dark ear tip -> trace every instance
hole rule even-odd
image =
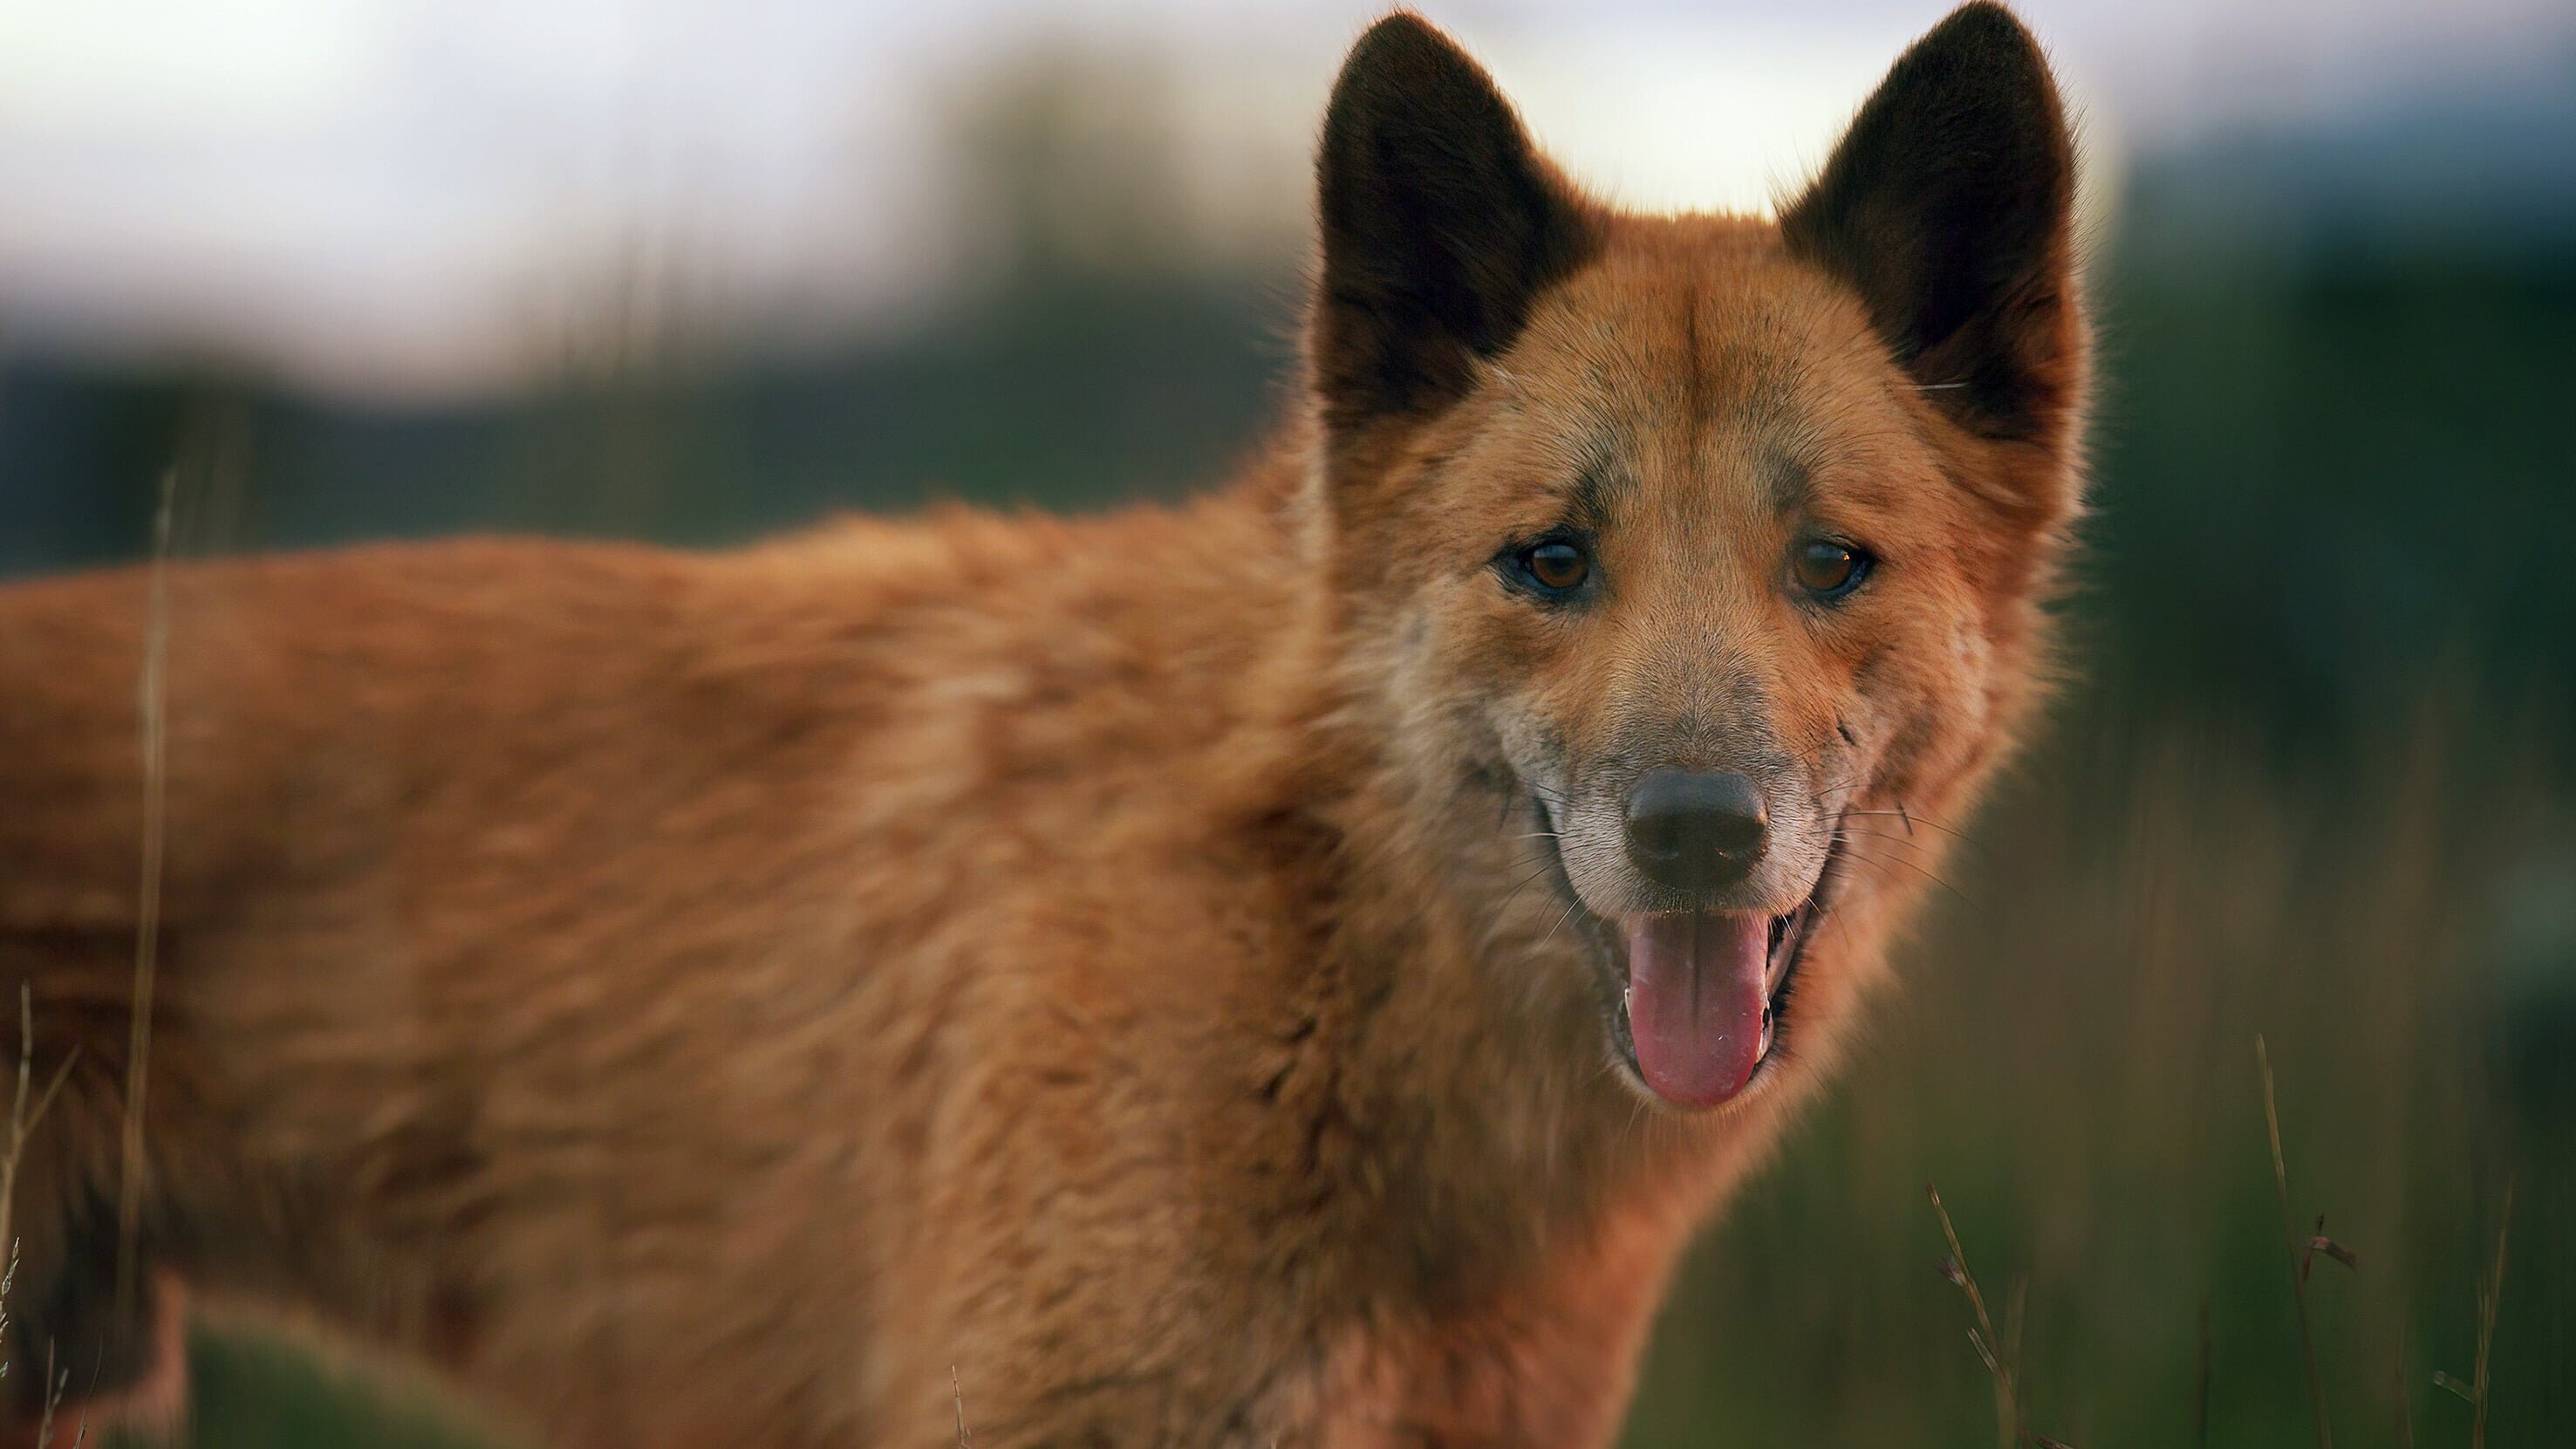
[[[2063,99],[2047,57],[2037,38],[2010,9],[1995,0],[1970,0],[1953,11],[1900,56],[1871,108],[1890,95],[1909,95],[1959,124],[1975,127],[2001,125],[2054,155],[2053,171],[2071,171],[2072,141]]]
[[[1959,42],[2019,49],[2035,57],[2039,54],[2039,46],[2034,35],[2011,9],[1997,0],[1970,0],[1954,10],[1925,36],[1927,41],[1937,37]]]
[[[1354,46],[1354,52],[1375,46],[1414,43],[1447,44],[1446,37],[1419,13],[1408,9],[1398,8],[1388,12],[1370,25]]]
[[[1473,69],[1473,63],[1449,36],[1414,11],[1399,9],[1390,12],[1371,25],[1353,45],[1344,62],[1339,85],[1346,86],[1363,77],[1386,73],[1418,73],[1425,69]]]
[[[1391,134],[1429,133],[1456,126],[1470,116],[1518,132],[1510,108],[1481,66],[1445,34],[1413,11],[1398,9],[1377,20],[1353,45],[1335,83],[1325,117],[1321,156],[1328,178],[1338,165],[1369,165],[1365,152]]]
[[[1950,13],[1911,48],[1910,54],[1920,56],[1938,55],[1959,57],[1981,67],[2000,67],[2023,72],[2034,83],[2053,92],[2054,84],[2045,54],[2037,38],[2012,10],[1995,0],[1971,0]]]

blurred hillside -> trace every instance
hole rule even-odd
[[[2576,88],[2531,100],[2425,97],[2327,127],[2235,136],[2135,161],[2097,272],[2104,344],[2093,547],[2073,601],[2081,675],[2037,757],[1944,869],[1953,891],[1850,1080],[1695,1259],[1656,1344],[1631,1443],[1991,1443],[1991,1407],[1920,1184],[1937,1176],[1991,1292],[2014,1305],[2040,1427],[2080,1445],[2303,1443],[2308,1426],[2250,1042],[2270,1035],[2297,1208],[2363,1250],[2359,1272],[2323,1266],[2311,1286],[2341,1444],[2465,1444],[2465,1413],[2429,1376],[2466,1373],[2504,1179],[2516,1179],[2513,1250],[2497,1344],[2495,1444],[2561,1443],[2576,1414],[2576,607],[2576,425]],[[1215,265],[1155,241],[1185,231],[1150,157],[1109,141],[1066,155],[1041,94],[987,136],[994,250],[972,282],[896,331],[784,353],[619,323],[568,347],[559,385],[490,404],[404,409],[303,397],[218,365],[112,371],[19,352],[0,360],[0,574],[136,558],[163,472],[180,468],[184,546],[205,553],[500,528],[722,543],[847,509],[906,509],[940,497],[1077,509],[1209,485],[1257,434],[1289,379],[1298,284],[1293,265]],[[359,1431],[276,1411],[302,1373],[218,1342],[207,1348],[208,1443],[327,1442]]]

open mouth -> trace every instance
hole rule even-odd
[[[1623,1064],[1660,1100],[1677,1108],[1711,1108],[1735,1099],[1753,1085],[1784,1039],[1799,965],[1838,872],[1842,850],[1841,830],[1808,897],[1785,915],[1691,910],[1605,919],[1583,905],[1558,866],[1558,881],[1595,952],[1607,1030]]]
[[[1783,916],[1716,912],[1682,912],[1633,917],[1618,921],[1625,980],[1613,1033],[1630,1064],[1658,1098],[1677,1107],[1717,1107],[1744,1092],[1771,1057],[1783,1029],[1790,988],[1817,906],[1814,895]]]

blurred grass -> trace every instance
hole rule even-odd
[[[189,1355],[196,1430],[192,1442],[284,1449],[338,1449],[361,1444],[378,1449],[492,1449],[498,1441],[469,1427],[466,1417],[419,1387],[398,1385],[320,1356],[288,1339],[257,1332],[199,1332],[190,1335]],[[148,1441],[120,1434],[113,1442],[142,1449]]]

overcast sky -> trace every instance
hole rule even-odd
[[[1257,230],[1300,214],[1304,153],[1340,50],[1381,6],[1295,0],[967,0],[899,5],[818,0],[0,0],[0,329],[111,346],[209,345],[282,369],[309,386],[376,396],[446,396],[509,384],[637,257],[728,306],[864,327],[932,290],[955,246],[954,117],[992,71],[1059,49],[1159,57],[1167,100],[1186,117],[1180,159]],[[1485,57],[1545,141],[1585,180],[1635,204],[1754,207],[1809,168],[1894,53],[1946,7],[1906,1],[1478,3],[1423,7]],[[2052,49],[2106,159],[2252,123],[2331,115],[2386,92],[2565,84],[2576,34],[2567,0],[2033,0],[2022,10]]]

